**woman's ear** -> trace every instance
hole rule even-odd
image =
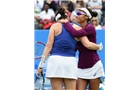
[[[90,17],[86,16],[84,17],[87,19]]]

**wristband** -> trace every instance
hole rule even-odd
[[[39,68],[44,68],[45,63],[43,61],[42,65],[40,61],[39,66]]]
[[[39,64],[39,68],[43,68],[45,63],[44,60],[45,55],[44,57],[43,54],[41,60]]]
[[[99,46],[99,50],[100,52],[103,48],[102,42]]]

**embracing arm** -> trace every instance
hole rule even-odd
[[[85,47],[90,50],[99,50],[100,48],[100,46],[94,43],[89,41],[87,37],[88,36],[84,36],[80,38],[80,40]]]
[[[100,46],[88,40],[87,36],[82,36],[84,37],[80,37],[80,40],[84,46],[88,49],[93,50],[99,50],[100,48]],[[83,29],[81,27],[77,25],[73,25],[73,29],[74,28],[77,30]]]
[[[80,37],[85,36],[89,34],[91,34],[95,32],[95,28],[91,25],[89,25],[84,28],[82,28],[79,30],[78,31],[74,28],[72,26],[69,22],[66,22],[64,25],[67,30],[72,34],[72,36],[76,37]],[[76,25],[75,23],[74,25]]]

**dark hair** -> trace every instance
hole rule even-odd
[[[91,20],[93,17],[97,17],[98,15],[99,14],[95,11],[90,10],[92,9],[87,8],[87,9],[90,13],[92,17],[91,19],[89,19],[88,18],[88,22],[91,21]]]
[[[63,7],[59,7],[57,11],[56,12],[55,18],[59,13],[61,15],[60,19],[59,17],[58,20],[61,19],[67,19],[68,16],[67,16],[64,8]]]
[[[50,4],[44,1],[44,4],[42,10],[43,12],[45,5],[48,5],[50,8]]]

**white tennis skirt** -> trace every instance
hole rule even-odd
[[[77,64],[76,57],[69,57],[63,56],[53,55],[48,58],[48,59],[46,75],[47,78],[64,78],[73,79],[77,79]]]
[[[103,66],[101,61],[99,60],[96,64],[91,67],[92,68],[82,69],[78,68],[78,78],[89,79],[93,79],[98,78],[102,76],[104,76],[104,71]]]

